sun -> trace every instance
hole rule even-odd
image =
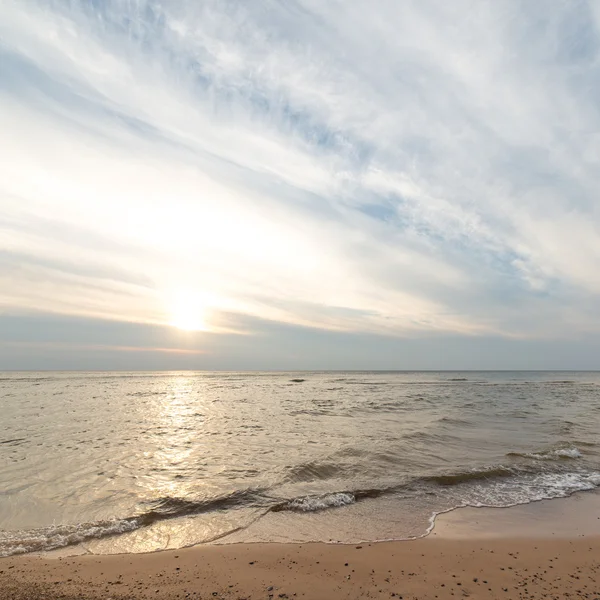
[[[204,331],[207,329],[206,316],[206,306],[202,299],[197,294],[181,294],[173,301],[170,313],[170,325],[181,330],[192,332],[195,331]]]

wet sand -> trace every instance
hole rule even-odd
[[[55,599],[142,599],[203,598],[252,599],[307,598],[311,599],[390,598],[414,599],[493,598],[515,599],[600,598],[600,494],[582,494],[567,500],[507,509],[462,509],[439,517],[434,534],[419,540],[352,545],[300,544],[242,544],[202,546],[179,550],[133,555],[58,557],[21,556],[0,560],[0,598],[20,600]],[[532,510],[545,515],[531,521]],[[504,531],[502,523],[510,523],[513,530]],[[515,529],[524,535],[514,535]]]

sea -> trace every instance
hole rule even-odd
[[[347,372],[0,372],[0,556],[51,551],[66,554],[143,552],[208,543],[263,542],[309,542],[350,543],[422,537],[431,531],[437,514],[466,506],[508,507],[600,488],[600,372]]]

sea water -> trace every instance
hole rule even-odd
[[[57,549],[69,552],[137,552],[211,542],[266,541],[304,541],[347,542],[418,537],[427,533],[436,514],[462,506],[506,506],[560,497],[600,487],[600,373],[575,372],[238,372],[6,372],[0,374],[0,555]]]

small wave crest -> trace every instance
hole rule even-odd
[[[61,525],[21,531],[6,531],[0,532],[0,558],[18,554],[46,551],[61,548],[95,539],[126,533],[138,529],[141,525],[139,519],[135,518],[100,521],[93,523],[88,523],[72,525]]]
[[[339,492],[318,496],[307,496],[295,498],[277,505],[270,509],[274,512],[288,511],[303,512],[314,512],[332,508],[340,507],[352,504],[356,502],[356,495],[350,492]]]
[[[506,455],[510,457],[523,458],[548,461],[566,459],[577,459],[583,456],[582,452],[576,447],[563,447],[537,452],[511,452]]]
[[[509,477],[515,475],[515,471],[509,467],[503,466],[496,466],[453,473],[436,475],[424,477],[424,481],[435,483],[444,486],[451,486],[481,480],[487,480],[502,477]]]
[[[202,499],[189,499],[169,496],[153,500],[146,503],[150,510],[137,517],[145,526],[151,524],[155,521],[179,517],[232,508],[238,508],[249,505],[258,506],[264,505],[267,500],[262,494],[262,490],[248,489],[242,489],[224,495]]]
[[[473,490],[456,505],[461,506],[489,506],[504,507],[529,503],[546,499],[561,498],[567,497],[577,492],[588,491],[595,489],[600,485],[600,472],[583,473],[577,472],[550,472],[523,476],[517,480],[497,480],[490,485],[477,490]]]
[[[448,416],[445,416],[438,419],[438,423],[443,423],[446,425],[456,425],[460,426],[465,425],[472,425],[472,422],[466,419],[462,419]]]
[[[321,463],[312,462],[294,466],[289,468],[286,479],[293,482],[298,482],[320,480],[334,478],[342,473],[342,468],[338,465],[334,463]]]
[[[11,439],[5,440],[0,440],[0,445],[16,446],[24,443],[27,442],[27,438],[15,438]]]

